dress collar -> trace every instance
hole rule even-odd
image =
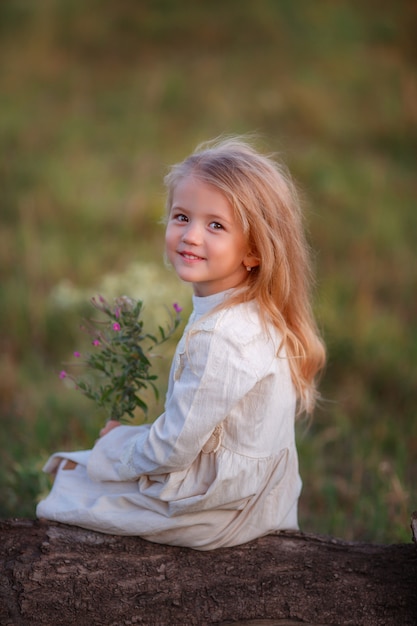
[[[217,306],[223,303],[230,295],[235,289],[228,289],[228,290],[216,293],[208,296],[202,297],[194,295],[192,296],[194,311],[197,317],[204,315]]]

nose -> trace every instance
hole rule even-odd
[[[200,226],[195,222],[189,222],[183,232],[182,239],[184,243],[192,245],[199,245],[202,241],[202,230]]]

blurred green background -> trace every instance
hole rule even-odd
[[[329,361],[322,383],[323,402],[310,425],[300,423],[297,433],[304,487],[300,505],[300,523],[304,531],[335,535],[350,540],[391,542],[410,541],[409,516],[417,506],[417,376],[416,149],[417,145],[416,6],[412,1],[248,0],[4,0],[0,5],[0,272],[0,412],[0,516],[33,516],[36,500],[49,488],[40,468],[52,450],[90,447],[104,419],[86,399],[66,387],[56,375],[80,344],[79,318],[88,313],[88,299],[99,292],[108,297],[125,293],[144,299],[149,322],[164,318],[163,304],[178,300],[189,311],[190,289],[180,285],[163,264],[163,176],[168,165],[187,155],[197,143],[224,133],[260,133],[259,148],[279,152],[301,187],[316,270],[315,310],[328,347]],[[169,358],[157,362],[163,392]],[[155,417],[162,408],[155,401],[150,414]]]

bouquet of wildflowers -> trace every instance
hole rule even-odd
[[[84,364],[93,373],[93,377],[75,378],[63,369],[60,374],[61,379],[70,378],[85,396],[95,401],[99,407],[106,408],[110,419],[119,420],[126,414],[133,419],[135,409],[139,407],[146,416],[148,406],[140,395],[141,390],[151,387],[158,399],[158,391],[155,385],[156,375],[151,373],[151,351],[170,337],[179,325],[181,308],[177,303],[173,304],[173,313],[169,312],[170,319],[167,329],[159,326],[157,336],[144,331],[141,315],[143,302],[123,296],[116,299],[112,307],[101,295],[98,299],[92,297],[92,304],[103,315],[101,320],[89,320],[82,328],[90,334],[93,350],[85,355],[74,351],[74,357],[81,359],[80,365]]]

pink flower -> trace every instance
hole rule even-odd
[[[74,357],[79,358],[80,358],[81,355],[80,352],[76,351],[72,354],[74,354]]]
[[[93,340],[92,345],[96,347],[99,347],[101,345],[99,340],[98,339],[94,339],[96,340]]]
[[[60,379],[65,379],[67,376],[67,372],[64,370],[62,370],[59,375]]]
[[[173,302],[173,307],[176,313],[180,313],[183,309],[179,304],[175,302],[174,304]]]
[[[117,320],[120,316],[120,311],[121,313],[120,307],[117,307],[115,310],[114,314]]]
[[[115,331],[120,331],[121,329],[120,323],[116,322],[112,324],[112,329]]]

